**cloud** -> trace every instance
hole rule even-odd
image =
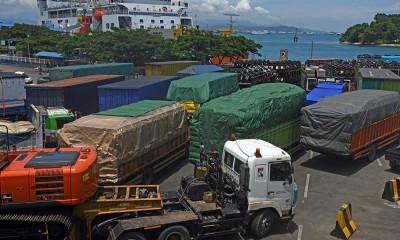
[[[5,21],[9,20],[10,21],[25,22],[29,22],[33,23],[37,21],[36,17],[37,11],[37,1],[33,0],[9,0],[5,1],[1,1],[0,14],[0,16],[1,20]]]
[[[259,14],[264,15],[269,15],[270,13],[270,12],[262,7],[258,6],[253,9]]]
[[[196,14],[200,19],[202,15],[203,16],[212,14],[216,18],[223,16],[223,13],[227,13],[240,14],[243,19],[249,18],[250,20],[254,14],[259,14],[269,18],[270,19],[275,19],[277,18],[270,15],[270,11],[262,7],[258,6],[254,8],[251,5],[251,0],[195,0],[197,1],[192,0],[192,3],[190,3],[190,9],[194,12],[198,14]]]
[[[250,2],[249,0],[240,0],[237,4],[236,6],[236,10],[239,12],[249,12],[251,11]]]
[[[9,6],[14,6],[18,5],[27,7],[36,7],[36,3],[37,4],[35,0],[9,0],[5,1],[2,1],[2,6],[11,5]]]

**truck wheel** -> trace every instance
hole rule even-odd
[[[153,170],[151,166],[147,166],[143,171],[141,181],[141,183],[147,185],[145,184],[149,184],[153,183],[154,178],[154,174]]]
[[[158,238],[158,240],[190,240],[190,235],[188,230],[184,227],[179,225],[174,225],[176,226],[171,226],[167,228],[162,231]]]
[[[118,236],[117,240],[146,240],[146,238],[143,234],[136,232],[127,232],[125,233],[123,233],[119,238]]]
[[[397,170],[399,167],[400,166],[396,163],[391,161],[389,161],[389,164],[392,170]]]
[[[370,147],[368,155],[368,162],[372,162],[376,160],[377,156],[376,158],[376,148],[375,144],[372,144]]]
[[[255,238],[259,239],[262,238],[266,237],[271,231],[276,220],[276,215],[273,211],[269,210],[265,210],[260,212],[256,215],[252,221],[250,228],[251,228],[251,232]]]

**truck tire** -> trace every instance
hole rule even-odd
[[[146,240],[146,238],[143,234],[136,232],[126,232],[121,235],[121,236],[116,239],[119,240]]]
[[[260,212],[253,218],[253,219],[250,226],[251,232],[253,236],[257,239],[260,239],[265,237],[268,236],[272,229],[275,223],[276,219],[276,213],[271,210],[265,210]]]
[[[399,165],[396,163],[392,161],[389,161],[390,168],[393,170],[398,170],[399,169]]]
[[[188,230],[184,227],[180,225],[176,225],[168,227],[162,231],[157,239],[158,240],[190,240],[190,235]]]
[[[151,184],[153,183],[154,177],[154,172],[151,166],[148,166],[144,168],[141,179],[141,183],[146,185]]]
[[[369,149],[368,158],[368,162],[372,162],[376,160],[377,156],[376,158],[376,148],[375,144],[372,144]]]

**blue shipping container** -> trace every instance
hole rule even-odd
[[[343,83],[321,83],[309,93],[307,94],[306,99],[306,106],[308,106],[318,102],[326,97],[333,96],[337,95],[344,92],[345,90],[345,84]]]
[[[171,81],[178,79],[177,76],[147,76],[140,78],[127,80],[111,84],[104,85],[98,87],[99,97],[99,105],[100,111],[105,111],[114,108],[138,102],[142,100],[166,100],[167,92]]]

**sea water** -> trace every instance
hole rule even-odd
[[[333,58],[347,60],[351,60],[357,58],[358,55],[363,54],[376,55],[374,54],[383,55],[400,55],[400,47],[357,46],[342,44],[339,40],[340,36],[335,35],[321,34],[310,35],[302,34],[298,34],[298,42],[294,42],[294,34],[272,34],[256,35],[240,33],[245,37],[253,40],[263,46],[258,52],[263,55],[260,57],[256,55],[250,55],[249,58],[279,60],[281,49],[288,49],[288,54],[289,60],[297,60],[304,63],[306,59],[315,58]]]

